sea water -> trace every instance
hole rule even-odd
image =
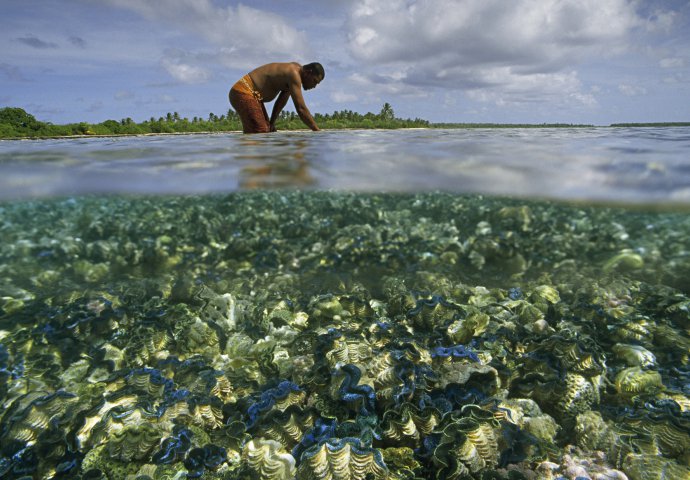
[[[193,194],[220,193],[257,188],[293,187],[320,190],[389,191],[443,191],[553,199],[644,204],[673,203],[682,205],[690,202],[690,127],[666,128],[586,128],[362,130],[356,131],[280,132],[275,135],[249,136],[238,134],[183,135],[11,141],[0,141],[0,198],[10,200],[39,196],[121,193],[162,194]]]
[[[517,129],[284,132],[267,135],[222,134],[3,141],[0,148],[0,477],[167,478],[188,476],[210,478],[313,478],[325,468],[341,478],[458,478],[463,477],[520,478],[624,474],[633,479],[655,472],[687,479],[690,455],[690,240],[689,128]]]

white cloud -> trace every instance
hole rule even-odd
[[[655,9],[648,17],[645,24],[647,31],[652,32],[669,32],[675,25],[678,18],[678,12],[670,10]]]
[[[524,75],[516,75],[508,66],[484,71],[485,82],[492,82],[501,87],[469,89],[467,93],[468,97],[474,100],[494,103],[501,106],[514,105],[528,103],[540,103],[547,102],[553,105],[564,104],[579,106],[597,106],[597,101],[591,93],[582,92],[582,85],[575,71],[564,73],[551,73]]]
[[[360,0],[360,6],[355,8],[349,24],[350,48],[357,58],[378,62],[420,60],[424,55],[450,65],[505,64],[543,69],[560,65],[593,49],[600,51],[618,45],[638,20],[630,3],[624,0],[516,0],[509,2],[498,0],[392,0],[384,3],[377,0]]]
[[[333,102],[338,103],[351,103],[358,100],[358,96],[353,93],[347,93],[340,90],[332,93],[330,97]]]
[[[595,107],[599,105],[598,101],[594,95],[590,93],[576,92],[571,93],[569,98],[574,101],[574,103],[584,106],[589,107]]]
[[[636,96],[645,95],[647,92],[646,88],[638,85],[624,84],[619,84],[618,89],[621,93],[627,96]]]
[[[160,103],[172,103],[176,102],[176,98],[172,96],[167,94],[163,94],[156,97],[156,101]]]
[[[682,58],[665,58],[661,60],[659,64],[661,68],[669,69],[674,68],[682,68],[686,66],[686,61]]]
[[[184,63],[168,58],[164,58],[161,62],[162,65],[169,74],[177,81],[188,84],[203,83],[207,81],[211,77],[211,73],[207,70],[201,67]]]
[[[630,31],[642,24],[635,12],[633,3],[627,0],[515,0],[508,2],[501,0],[392,0],[385,2],[374,0],[359,0],[353,9],[348,24],[348,43],[351,54],[377,71],[393,66],[405,72],[399,83],[465,90],[474,98],[504,104],[531,102],[549,97],[558,101],[592,105],[597,103],[591,93],[583,93],[574,68],[588,58],[624,51]]]
[[[193,33],[224,49],[224,54],[232,53],[233,58],[249,59],[277,57],[304,60],[310,52],[305,33],[293,28],[288,20],[277,14],[242,5],[223,7],[217,6],[210,0],[167,0],[163,6],[159,0],[106,0],[108,4],[133,11],[151,20],[170,23],[180,28]]]

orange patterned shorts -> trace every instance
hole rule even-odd
[[[246,75],[234,84],[229,93],[229,99],[231,104],[241,119],[244,133],[265,133],[270,131],[270,127],[268,115],[260,93],[255,88],[252,80],[250,76]]]

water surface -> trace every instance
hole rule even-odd
[[[225,134],[9,141],[0,142],[0,197],[7,199],[49,195],[70,195],[88,193],[194,193],[227,192],[257,188],[288,187],[366,191],[417,191],[440,190],[462,193],[478,193],[572,200],[636,203],[687,203],[690,199],[690,168],[687,160],[690,149],[690,127],[671,128],[567,128],[441,130],[436,129],[291,132],[250,136],[234,133]]]

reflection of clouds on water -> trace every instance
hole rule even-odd
[[[690,128],[509,128],[489,129],[333,130],[319,132],[295,131],[256,135],[234,133],[0,142],[0,199],[14,199],[36,196],[112,193],[187,194],[222,193],[246,189],[299,188],[365,191],[442,191],[585,201],[609,201],[643,203],[670,202],[687,203],[690,172],[686,159],[690,146]]]

